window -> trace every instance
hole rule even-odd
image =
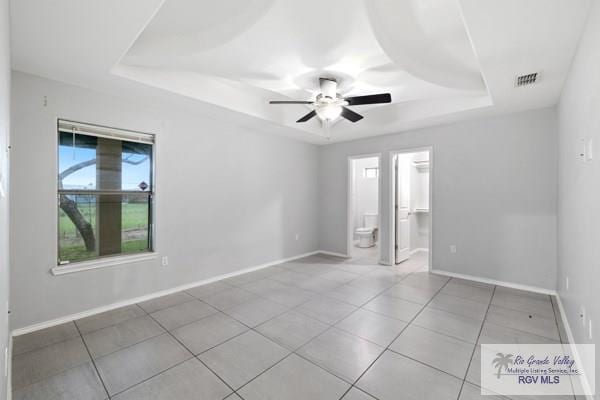
[[[369,168],[364,168],[364,175],[363,173],[364,178],[377,178],[378,176],[378,168],[376,167],[367,167]]]
[[[120,130],[92,125],[58,120],[58,261],[59,265],[111,256],[149,252],[153,250],[152,224],[154,183],[153,178],[153,135]]]

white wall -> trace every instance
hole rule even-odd
[[[558,266],[558,290],[576,343],[595,343],[600,334],[600,304],[598,297],[600,282],[600,97],[600,0],[594,0],[591,12],[558,107],[559,115],[559,145],[558,238],[559,259]],[[582,152],[583,142],[593,138],[594,152],[594,159],[587,162],[578,155]],[[588,319],[592,319],[595,332],[593,340],[588,337]],[[586,311],[585,325],[579,315],[579,311],[582,306]],[[596,382],[600,384],[600,370],[596,361]],[[596,360],[600,360],[600,346],[596,346]],[[567,276],[569,280],[569,289],[565,288]]]
[[[410,196],[411,212],[416,208],[429,208],[429,172],[424,170],[420,170],[415,167],[414,161],[421,161],[428,160],[429,152],[418,152],[411,155],[410,170]],[[410,224],[410,250],[421,249],[429,249],[429,226],[430,216],[426,213],[413,213],[409,216]]]
[[[364,168],[378,168],[379,161],[377,157],[371,157],[369,158],[358,159],[353,161],[354,175],[354,218],[353,216],[354,223],[353,232],[359,227],[363,227],[364,221],[363,217],[365,213],[378,213],[378,205],[379,201],[378,190],[378,178],[365,178],[364,173]]]
[[[320,148],[320,219],[320,241],[322,249],[347,254],[345,208],[347,192],[347,156],[382,152],[382,227],[381,232],[382,256],[389,264],[390,212],[390,151],[413,147],[433,146],[433,267],[442,270],[550,289],[556,287],[556,160],[557,146],[556,111],[551,108],[412,131],[403,133],[329,145]],[[457,245],[457,254],[449,254],[449,245]]]
[[[11,216],[12,304],[14,329],[203,279],[318,249],[317,208],[317,179],[318,156],[316,147],[289,139],[237,127],[226,122],[197,117],[190,112],[178,112],[175,106],[168,109],[149,106],[144,99],[133,100],[110,96],[80,88],[15,72],[13,76],[12,118],[13,132]],[[56,117],[153,133],[157,133],[157,152],[156,241],[158,253],[169,256],[169,267],[161,267],[159,260],[52,277],[49,270],[56,265],[56,163]]]
[[[10,80],[11,76],[10,63],[9,20],[8,0],[0,0],[0,177],[0,184],[5,195],[0,194],[0,355],[0,399],[6,398],[6,380],[3,369],[5,364],[4,355],[7,344],[9,327],[7,309],[9,297],[9,223],[8,200],[8,153],[10,118]]]

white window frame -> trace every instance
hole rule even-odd
[[[51,273],[56,276],[70,273],[134,263],[153,260],[157,259],[159,254],[156,250],[156,184],[157,180],[156,171],[156,135],[152,134],[79,122],[57,118],[57,123],[54,132],[56,139],[56,149],[57,153],[55,178],[59,173],[58,144],[59,132],[72,132],[76,134],[88,134],[93,136],[124,140],[132,142],[152,144],[152,155],[151,172],[153,185],[151,199],[152,203],[151,210],[152,214],[150,227],[151,243],[151,248],[146,252],[135,254],[119,254],[104,256],[89,260],[72,262],[67,264],[58,264],[59,238],[55,233],[56,246],[56,257],[57,265],[51,268]],[[59,194],[58,179],[56,185],[56,193]],[[57,219],[55,232],[58,233],[58,217]]]

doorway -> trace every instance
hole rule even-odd
[[[348,241],[347,248],[349,257],[362,263],[375,264],[379,263],[380,257],[380,187],[381,183],[380,172],[380,154],[349,157],[348,164],[349,189],[348,194]]]
[[[391,177],[392,183],[391,187],[392,223],[391,241],[392,259],[396,265],[411,260],[424,260],[431,269],[432,217],[432,187],[431,182],[432,160],[432,150],[428,147],[395,152],[391,153],[392,172]]]

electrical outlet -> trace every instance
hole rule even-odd
[[[456,254],[457,252],[457,246],[455,245],[450,245],[449,248],[451,254]]]
[[[296,241],[298,241],[300,237],[300,234],[298,233],[296,233],[295,238]]]
[[[567,292],[569,289],[569,278],[568,275],[565,279],[565,288]]]
[[[588,322],[588,332],[589,340],[592,340],[593,338],[592,326],[592,322],[591,318]]]
[[[164,266],[168,266],[169,263],[168,258],[167,256],[163,256],[161,262],[163,267]]]

